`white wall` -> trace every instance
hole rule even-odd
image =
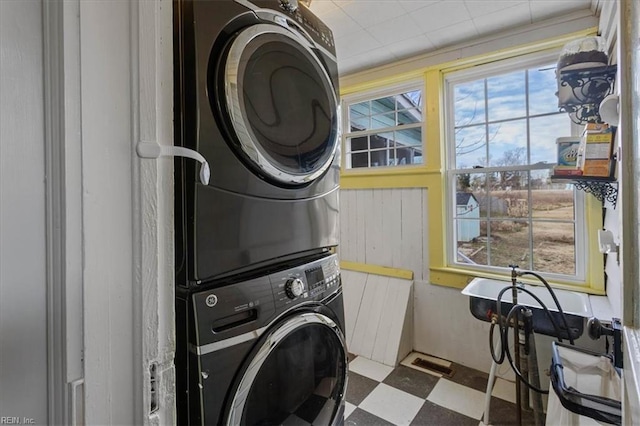
[[[428,272],[428,248],[424,226],[427,216],[427,193],[425,188],[411,188],[407,189],[380,189],[340,190],[340,243],[339,252],[341,260],[409,270],[414,273],[414,280],[426,279]]]
[[[0,1],[0,91],[1,95],[0,112],[0,417],[6,416],[32,419],[38,424],[48,424],[47,397],[48,382],[47,345],[47,311],[45,215],[45,144],[43,108],[43,43],[42,6],[39,1]]]
[[[0,101],[0,203],[0,417],[13,416],[34,420],[39,424],[171,424],[175,422],[173,351],[173,159],[148,160],[136,158],[135,147],[140,139],[172,146],[172,3],[167,0],[136,2],[67,0],[63,2],[31,1],[0,1],[0,40],[1,44]],[[151,413],[150,365],[156,365],[157,412]]]

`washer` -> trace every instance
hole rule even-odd
[[[176,357],[176,370],[190,373],[177,375],[177,396],[178,424],[201,425],[225,424],[230,425],[257,425],[294,424],[339,425],[344,423],[344,401],[347,378],[347,353],[344,336],[343,297],[337,255],[306,259],[304,264],[292,264],[266,275],[192,293],[179,295],[176,311],[179,328]]]
[[[205,157],[212,169],[209,185],[199,184],[198,173],[199,165],[189,160],[176,160],[176,221],[178,282],[183,285],[208,282],[294,258],[322,252],[338,244],[338,195],[340,152],[340,122],[337,68],[332,32],[303,5],[293,0],[219,0],[215,1],[180,1],[174,4],[175,100],[175,143],[197,151]]]

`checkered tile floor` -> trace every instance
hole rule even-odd
[[[345,426],[400,425],[479,425],[483,414],[486,387],[488,379],[488,374],[456,364],[414,353],[398,367],[394,368],[360,357],[354,357],[349,364],[350,372],[346,399]],[[516,418],[514,384],[498,378],[492,392],[490,423],[494,425],[517,425]],[[416,356],[449,366],[454,372],[450,378],[426,372],[418,367],[407,367]],[[527,412],[523,416],[523,424],[533,424],[533,415]]]

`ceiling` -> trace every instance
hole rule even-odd
[[[536,23],[553,17],[578,11],[589,11],[594,15],[599,0],[387,0],[312,0],[310,7],[333,31],[336,44],[340,72],[342,76],[409,57],[433,51],[513,28]]]

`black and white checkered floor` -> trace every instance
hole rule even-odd
[[[350,372],[346,400],[345,425],[350,426],[397,425],[480,425],[484,409],[486,387],[488,379],[488,374],[464,366],[415,353],[409,356],[398,367],[394,368],[372,361],[363,357],[354,357],[349,364]],[[514,383],[498,378],[492,392],[490,425],[516,425],[515,392]],[[412,365],[415,356],[446,365],[454,371],[451,377],[443,377]],[[531,413],[524,413],[523,424],[533,424],[533,417]]]

